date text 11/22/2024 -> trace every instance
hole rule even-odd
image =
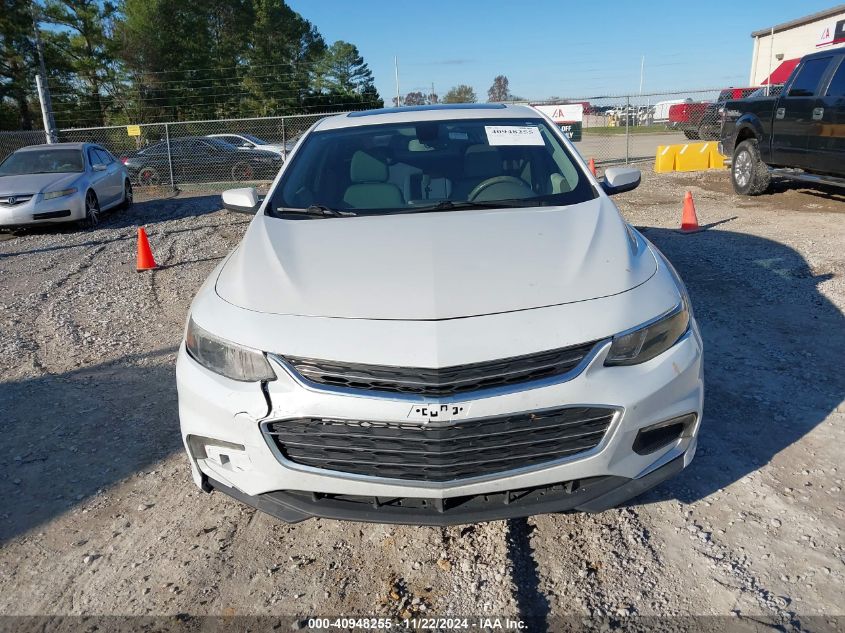
[[[527,629],[527,624],[524,620],[511,618],[487,617],[467,618],[433,617],[429,618],[421,617],[403,618],[399,619],[378,617],[368,618],[354,618],[341,617],[337,618],[308,618],[307,623],[308,630],[331,630],[335,629],[348,630],[389,630],[393,629],[406,630],[506,630],[520,631]]]

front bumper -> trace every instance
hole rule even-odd
[[[464,523],[571,510],[600,511],[644,492],[686,466],[694,455],[703,402],[702,351],[700,338],[694,321],[688,334],[669,351],[644,364],[627,367],[603,367],[610,343],[605,343],[578,374],[563,381],[540,385],[524,384],[521,389],[481,397],[470,392],[455,399],[470,404],[472,419],[541,409],[563,405],[607,405],[619,411],[601,443],[594,450],[531,467],[513,469],[487,476],[438,483],[391,479],[329,471],[291,463],[277,451],[262,430],[263,423],[295,417],[321,416],[382,421],[406,420],[411,404],[407,398],[360,395],[317,389],[297,381],[280,365],[272,361],[279,379],[268,384],[265,392],[258,383],[235,383],[203,369],[181,348],[177,368],[181,427],[196,484],[206,490],[216,489],[289,522],[313,516],[370,521],[428,524]],[[666,446],[643,456],[632,449],[640,429],[690,413],[698,415],[692,429]],[[230,455],[201,455],[190,448],[192,436],[231,444]]]
[[[692,448],[685,454],[677,457],[640,478],[632,479],[612,476],[598,477],[582,482],[569,482],[532,489],[485,495],[474,495],[447,500],[365,497],[342,495],[323,495],[280,491],[251,496],[203,475],[206,490],[217,490],[283,521],[292,523],[315,517],[367,522],[441,526],[510,519],[539,514],[579,511],[597,513],[617,506],[651,489],[681,471],[692,456]]]
[[[80,220],[85,217],[84,197],[77,193],[69,196],[47,200],[42,200],[42,194],[37,194],[27,202],[10,206],[6,205],[0,205],[0,226],[4,227],[34,225],[66,222]]]

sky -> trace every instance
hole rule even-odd
[[[644,55],[643,94],[651,92],[742,86],[748,83],[752,56],[752,32],[833,7],[837,1],[797,0],[589,0],[571,1],[557,0],[288,0],[288,4],[316,26],[329,44],[340,39],[355,43],[373,72],[377,89],[388,104],[395,93],[394,56],[398,58],[400,94],[434,89],[441,97],[450,87],[464,82],[474,88],[480,101],[484,100],[495,75],[507,75],[513,95],[536,100],[552,96],[577,97],[639,93],[641,62]]]

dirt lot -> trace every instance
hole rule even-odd
[[[843,506],[845,395],[845,196],[779,186],[777,194],[751,199],[732,195],[726,173],[656,175],[646,172],[641,188],[617,200],[626,217],[669,256],[686,280],[705,339],[707,396],[699,451],[690,469],[629,507],[594,515],[555,515],[451,529],[402,527],[313,520],[288,526],[222,496],[202,494],[192,485],[179,437],[173,364],[189,304],[200,283],[242,234],[250,218],[219,210],[219,197],[206,195],[140,202],[130,211],[111,214],[95,232],[43,231],[0,237],[0,406],[4,449],[0,455],[0,614],[212,614],[235,615],[388,614],[492,614],[524,617],[538,629],[557,629],[565,616],[591,617],[734,615],[806,630],[843,626],[843,619],[812,620],[811,616],[845,614],[845,510]],[[145,275],[134,272],[135,230],[144,223],[162,269]],[[675,232],[685,190],[692,190],[705,232],[686,236]],[[680,629],[696,621],[675,620]]]

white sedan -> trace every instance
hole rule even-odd
[[[285,146],[281,144],[273,144],[252,135],[246,134],[211,134],[206,137],[215,138],[224,141],[242,150],[262,150],[272,152],[284,157],[286,150]]]
[[[613,167],[598,181],[552,121],[527,106],[487,104],[389,109],[334,116],[317,122],[301,141],[262,201],[251,188],[223,193],[227,208],[256,213],[240,245],[214,270],[194,299],[176,366],[181,428],[195,483],[205,491],[218,490],[291,523],[311,517],[434,525],[466,523],[562,511],[602,511],[638,495],[682,470],[693,458],[703,412],[702,342],[683,283],[663,255],[623,219],[609,196],[638,186],[640,171]]]
[[[90,229],[96,226],[103,211],[118,207],[128,208],[133,202],[133,191],[126,168],[103,147],[89,143],[60,143],[25,147],[8,156],[0,165],[0,227],[48,224],[75,221]]]

